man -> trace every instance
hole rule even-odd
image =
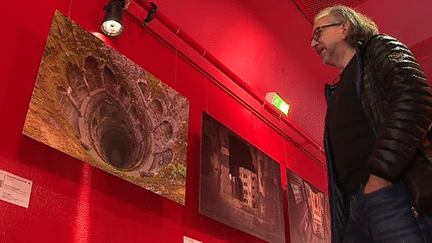
[[[432,242],[432,161],[432,147],[430,143],[432,118],[432,94],[424,73],[408,48],[393,37],[379,33],[376,24],[365,16],[345,6],[335,6],[323,10],[316,16],[311,44],[312,48],[318,53],[324,64],[338,68],[342,72],[335,84],[326,84],[326,95],[328,106],[324,139],[329,175],[329,190],[332,224],[332,242]]]

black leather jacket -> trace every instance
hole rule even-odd
[[[408,48],[396,39],[387,35],[381,34],[373,37],[359,45],[357,54],[359,68],[356,84],[358,96],[361,102],[370,124],[377,136],[375,147],[367,162],[367,167],[370,173],[392,182],[403,180],[413,199],[414,204],[420,215],[432,215],[432,147],[430,141],[432,133],[429,133],[432,122],[432,96],[431,89],[424,73]],[[326,128],[324,139],[324,145],[326,150],[329,178],[329,191],[332,225],[332,242],[342,242],[348,211],[348,199],[341,188],[336,172]],[[327,102],[331,98],[332,90],[327,84],[326,89]]]

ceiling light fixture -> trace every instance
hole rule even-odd
[[[124,30],[123,21],[122,16],[123,18],[123,13],[125,9],[125,4],[126,0],[110,0],[110,2],[104,7],[105,15],[104,20],[101,26],[101,30],[105,35],[115,37],[115,36],[119,36],[123,31]]]

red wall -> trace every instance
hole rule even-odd
[[[417,59],[424,71],[430,83],[432,79],[432,37],[429,38],[411,47],[411,50]]]
[[[0,51],[0,135],[0,169],[33,181],[32,193],[28,210],[0,200],[0,242],[182,242],[184,235],[205,242],[264,242],[259,239],[199,214],[199,192],[201,112],[206,111],[253,144],[281,163],[283,187],[286,183],[285,169],[287,166],[326,193],[326,169],[310,158],[233,98],[200,71],[129,18],[125,18],[125,24],[128,28],[121,36],[107,41],[113,47],[189,99],[190,103],[189,138],[187,171],[186,202],[185,207],[86,164],[21,134],[26,114],[54,11],[58,9],[91,32],[98,31],[103,15],[104,0],[87,1],[83,0],[66,1],[56,0],[38,1],[8,1],[0,11],[0,19],[3,24]],[[288,230],[287,208],[285,204],[285,223]],[[238,95],[250,101],[243,93]],[[239,89],[232,86],[227,88],[234,90]]]

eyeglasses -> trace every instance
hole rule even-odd
[[[334,26],[338,26],[342,24],[343,22],[340,23],[330,24],[318,27],[314,30],[312,37],[313,40],[318,41],[322,33],[322,30],[326,28]]]

